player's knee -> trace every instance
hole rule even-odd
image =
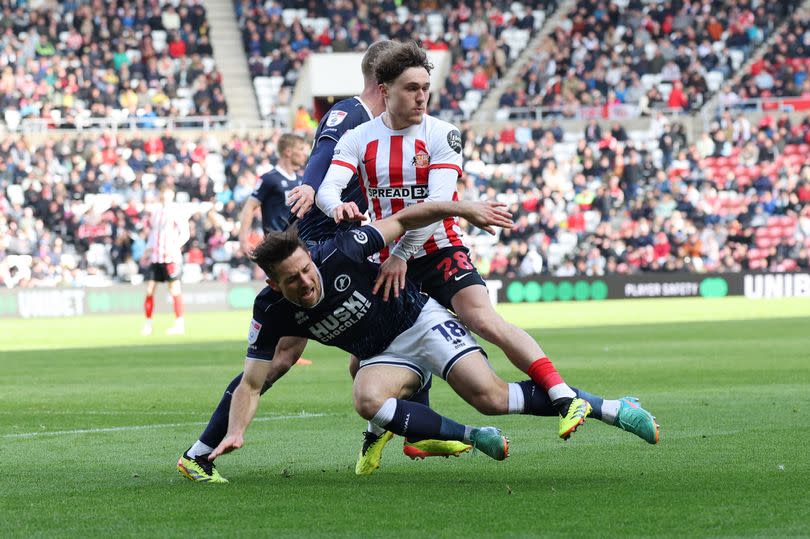
[[[354,403],[355,409],[360,416],[366,420],[370,420],[375,416],[387,399],[387,396],[384,396],[369,392],[370,393],[357,392],[354,396]]]
[[[500,320],[496,317],[487,316],[488,312],[483,309],[476,309],[470,312],[460,315],[461,320],[468,329],[477,334],[488,341],[497,340],[497,336],[501,333],[499,332]]]

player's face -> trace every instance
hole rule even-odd
[[[425,114],[428,103],[430,86],[430,78],[427,70],[421,67],[412,67],[407,69],[390,84],[382,85],[381,89],[386,100],[386,109],[394,129],[401,129],[421,123],[423,115]]]
[[[307,144],[301,143],[293,146],[290,152],[290,161],[292,166],[297,170],[302,168],[306,163],[308,156],[308,152],[309,148]]]
[[[300,248],[287,258],[275,266],[276,279],[269,279],[268,284],[275,290],[280,292],[289,301],[306,308],[313,307],[318,301],[321,295],[322,284],[318,273],[308,252]]]

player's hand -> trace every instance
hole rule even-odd
[[[399,292],[405,288],[407,268],[407,262],[396,256],[391,255],[381,266],[373,290],[376,295],[382,286],[383,292],[383,300],[387,302],[392,291],[395,298],[399,298]]]
[[[346,202],[337,207],[334,211],[334,219],[336,223],[340,223],[343,221],[364,221],[364,215],[359,210],[357,206],[354,202]]]
[[[243,254],[249,257],[252,250],[252,248],[247,238],[240,238],[239,241],[240,248]]]
[[[291,190],[286,203],[291,206],[290,210],[296,217],[301,218],[311,209],[314,204],[315,198],[315,191],[310,185],[302,184]]]
[[[500,202],[487,201],[483,202],[470,202],[470,211],[465,213],[464,217],[468,222],[490,234],[495,234],[495,227],[510,229],[514,226],[511,213],[506,210],[507,205]]]
[[[222,454],[229,453],[240,448],[244,445],[244,441],[243,436],[227,435],[209,456],[207,460],[212,461]]]

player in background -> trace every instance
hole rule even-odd
[[[286,200],[291,190],[300,185],[303,179],[300,173],[306,163],[309,148],[304,138],[293,134],[284,134],[279,139],[277,146],[278,160],[275,167],[261,176],[254,190],[244,203],[240,216],[239,242],[244,253],[249,254],[251,247],[248,240],[251,232],[254,215],[257,209],[261,209],[261,224],[264,233],[281,230],[287,227],[290,220],[290,211]]]
[[[289,192],[292,212],[302,217],[295,222],[301,239],[309,248],[332,238],[336,233],[356,228],[358,224],[347,221],[340,223],[313,207],[311,211],[301,211],[302,202],[307,201],[306,208],[312,207],[315,195],[331,163],[335,146],[344,133],[372,119],[386,108],[374,75],[374,65],[379,55],[394,45],[392,41],[383,40],[373,43],[364,55],[361,66],[364,80],[364,89],[360,95],[337,102],[321,120],[316,131],[314,145],[304,172],[303,183]],[[241,372],[227,386],[205,429],[195,443],[178,458],[177,468],[180,474],[194,481],[220,483],[228,482],[206,457],[222,440],[227,430],[230,405],[233,392],[243,378]],[[282,339],[262,393],[266,392],[279,377],[284,375],[302,354],[306,343]],[[382,449],[387,439],[379,441],[377,437],[364,443],[356,468],[358,475],[371,474],[379,465]],[[470,449],[466,443],[443,442],[430,444],[433,454],[437,456],[457,455]],[[359,182],[355,182],[341,193],[342,199],[366,210],[366,199]],[[410,444],[406,441],[403,451],[422,453],[421,447],[432,441],[420,441]],[[429,405],[428,386],[409,398]]]
[[[171,186],[164,182],[159,191],[159,203],[149,217],[149,234],[142,261],[149,263],[146,273],[146,293],[144,309],[146,319],[142,331],[142,335],[151,335],[153,330],[152,321],[154,306],[154,293],[158,282],[168,282],[169,290],[172,297],[175,317],[175,323],[167,330],[167,334],[180,335],[185,332],[181,283],[180,279],[182,272],[182,256],[181,249],[190,237],[188,218],[174,203],[175,192]]]
[[[460,133],[455,126],[426,114],[432,67],[424,51],[412,41],[388,50],[376,63],[375,74],[386,103],[386,112],[346,134],[336,146],[334,159],[316,196],[317,207],[337,221],[360,218],[363,210],[352,203],[341,200],[340,195],[356,174],[367,197],[372,223],[421,202],[457,200],[456,183],[462,172],[461,143]],[[382,265],[373,293],[383,292],[383,299],[396,298],[406,285],[406,276],[445,307],[455,312],[467,328],[501,348],[513,364],[528,375],[547,395],[560,415],[559,436],[567,440],[593,410],[588,401],[579,397],[563,379],[537,342],[523,330],[505,321],[493,308],[484,282],[471,262],[467,248],[463,246],[458,219],[449,218],[417,230],[410,230],[391,248],[383,248],[378,255]],[[639,409],[646,415],[643,424],[637,423],[633,432],[651,443],[657,441],[657,428],[653,416],[629,401],[614,401],[610,406],[623,408],[625,415]],[[600,410],[594,415],[613,424],[620,410]],[[384,436],[377,425],[372,435]]]

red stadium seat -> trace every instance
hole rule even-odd
[[[758,237],[755,239],[755,243],[758,249],[767,249],[771,246],[771,242],[770,238],[766,237]]]
[[[791,259],[787,259],[782,262],[781,267],[782,265],[782,271],[791,272],[796,270],[798,266],[797,262],[795,260]]]

